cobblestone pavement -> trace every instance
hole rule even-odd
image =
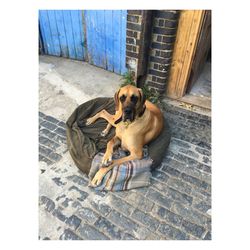
[[[65,123],[43,113],[39,112],[39,160],[40,164],[39,207],[39,240],[79,240],[83,239],[90,240],[133,240],[137,239],[144,240],[166,240],[171,239],[180,240],[211,239],[211,118],[166,104],[164,112],[169,121],[172,132],[171,142],[163,162],[153,173],[150,187],[121,192],[105,192],[95,191],[88,187],[88,178],[74,164],[67,150],[65,134]]]

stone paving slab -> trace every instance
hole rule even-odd
[[[164,113],[169,121],[172,133],[171,142],[162,163],[153,173],[151,180],[151,186],[122,192],[112,192],[96,191],[88,186],[88,178],[74,164],[67,149],[66,142],[65,123],[39,111],[39,158],[40,174],[39,197],[39,239],[44,240],[170,240],[211,240],[211,119],[207,116],[198,114],[170,105],[164,105]]]

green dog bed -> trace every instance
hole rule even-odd
[[[77,167],[84,173],[89,174],[91,163],[95,155],[100,152],[105,152],[107,143],[115,134],[115,128],[112,127],[109,133],[104,137],[100,135],[102,131],[106,128],[107,124],[106,120],[100,118],[94,123],[90,125],[86,126],[86,120],[90,117],[94,115],[103,109],[107,110],[109,113],[114,114],[115,112],[115,104],[113,98],[106,98],[102,97],[91,100],[78,106],[67,120],[66,125],[67,142],[69,151]],[[153,161],[150,169],[153,169],[160,165],[170,142],[170,128],[165,118],[164,120],[164,126],[163,130],[159,136],[153,141],[148,145],[149,155]]]

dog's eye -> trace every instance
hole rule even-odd
[[[136,103],[138,99],[138,97],[134,95],[131,96],[131,101],[134,103]]]
[[[123,102],[126,100],[126,96],[124,95],[123,94],[120,98],[120,101]]]

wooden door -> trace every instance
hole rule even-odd
[[[49,55],[60,56],[80,60],[84,60],[86,51],[85,52],[83,25],[82,11],[78,10],[39,10],[39,26],[41,34],[41,37],[43,44],[44,53]]]
[[[205,12],[205,10],[181,10],[180,16],[174,49],[172,61],[169,78],[167,85],[167,96],[176,99],[181,98],[185,94],[189,79],[193,61],[202,24]]]
[[[122,74],[126,72],[126,36],[127,10],[43,10],[39,10],[39,26],[40,36],[44,53],[49,55],[60,56],[68,58],[87,61],[91,64],[119,74]]]
[[[187,86],[187,92],[189,92],[193,85],[195,83],[199,76],[206,62],[209,52],[211,49],[211,10],[206,10],[204,14],[204,16],[200,33],[198,41],[196,50],[192,64],[190,75]]]
[[[86,28],[87,51],[88,59],[89,63],[108,70],[120,74],[126,73],[125,59],[126,61],[126,34],[127,10],[85,10],[84,13]]]

